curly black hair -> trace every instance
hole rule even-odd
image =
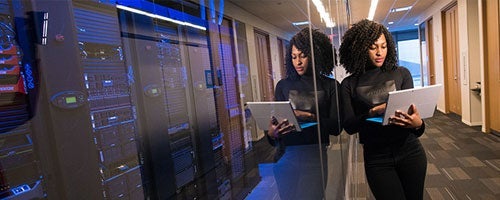
[[[358,76],[364,73],[367,68],[374,67],[368,55],[369,48],[383,33],[387,43],[387,54],[384,62],[381,68],[382,71],[395,70],[397,66],[397,57],[394,39],[389,31],[381,24],[367,19],[364,19],[354,24],[350,29],[348,29],[342,39],[339,51],[340,55],[340,62],[349,73],[354,76]]]
[[[312,59],[308,60],[310,68],[315,70],[319,77],[327,76],[331,74],[334,66],[334,57],[331,43],[329,37],[325,34],[314,29],[312,29],[312,33],[314,50],[314,60],[316,67],[312,67]],[[294,46],[309,58],[311,58],[311,52],[309,36],[310,28],[305,28],[293,36],[287,49],[286,60],[286,72],[287,78],[294,80],[300,79],[300,75],[296,71],[293,65],[292,60],[292,46]],[[308,75],[312,74],[312,70],[307,70],[306,73]]]

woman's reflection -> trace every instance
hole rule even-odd
[[[336,89],[340,84],[330,76],[334,65],[332,46],[328,36],[316,30],[312,30],[313,45],[314,49],[311,48],[310,29],[305,27],[291,39],[286,56],[286,78],[281,80],[277,84],[275,92],[275,101],[290,101],[299,122],[320,122],[320,131],[318,137],[318,125],[303,128],[301,132],[296,131],[292,124],[285,120],[279,121],[271,119],[267,136],[269,143],[277,148],[275,159],[274,173],[280,194],[281,199],[322,199],[323,195],[322,177],[321,168],[326,169],[325,148],[329,141],[329,135],[338,135],[341,129],[338,122],[338,110],[336,96]],[[319,153],[318,148],[317,144],[321,144],[322,154]],[[321,166],[320,155],[323,155],[323,166]],[[319,114],[317,112],[316,106],[318,106]],[[313,68],[313,57],[315,66]],[[325,178],[326,173],[322,173]]]

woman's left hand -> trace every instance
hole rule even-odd
[[[389,118],[389,124],[400,126],[406,128],[413,128],[417,129],[421,127],[423,122],[415,105],[413,103],[409,108],[407,112],[401,111],[402,110],[397,110],[394,115]]]

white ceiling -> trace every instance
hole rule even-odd
[[[303,27],[292,26],[291,22],[308,21],[308,4],[307,0],[226,0],[229,2],[283,30],[292,35]],[[390,31],[396,31],[412,29],[416,29],[415,24],[422,13],[433,4],[437,0],[379,0],[374,20],[384,24],[388,27]],[[323,4],[332,11],[330,15],[338,25],[347,27],[346,9],[344,5],[337,5],[337,3],[347,2],[350,4],[351,22],[354,23],[367,17],[371,0],[322,0]],[[311,19],[314,28],[325,29],[324,24],[321,23],[319,15],[316,11],[316,7],[310,1]],[[389,12],[391,9],[405,7],[407,6],[413,6],[411,10],[393,13]],[[388,22],[394,22],[390,26]]]

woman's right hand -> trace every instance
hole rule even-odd
[[[295,130],[295,126],[286,119],[284,119],[279,122],[278,121],[276,118],[277,117],[272,116],[270,121],[268,130],[267,134],[272,138],[275,139],[280,137],[281,136],[291,132]]]
[[[370,109],[368,113],[369,116],[371,117],[380,115],[384,114],[384,113],[386,109],[386,103],[382,103],[384,104],[381,104]]]

